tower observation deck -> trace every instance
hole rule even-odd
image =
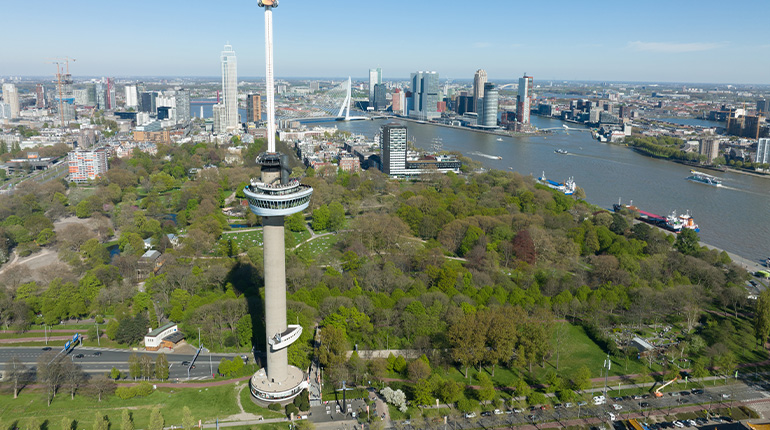
[[[261,369],[250,378],[249,383],[253,401],[264,406],[274,403],[286,404],[309,386],[308,377],[303,370],[288,364],[288,347],[300,337],[303,328],[299,325],[288,325],[286,311],[285,245],[284,238],[284,217],[302,211],[308,207],[313,189],[290,177],[291,170],[289,166],[288,156],[275,151],[274,96],[273,92],[272,9],[277,6],[277,0],[259,0],[258,5],[265,8],[266,66],[267,151],[259,156],[256,161],[261,167],[260,179],[253,179],[244,190],[251,212],[262,217],[264,245],[265,319],[267,347],[266,367]]]

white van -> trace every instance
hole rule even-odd
[[[600,395],[602,396],[597,396],[593,397],[593,401],[594,405],[601,405],[606,403],[606,399],[604,395]]]
[[[607,412],[607,415],[610,421],[615,421],[616,418],[614,414],[610,412]]]

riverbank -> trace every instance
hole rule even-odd
[[[529,133],[519,132],[513,132],[499,129],[495,130],[487,130],[461,126],[433,122],[398,116],[395,116],[394,119],[407,121],[425,125],[430,125],[479,133],[504,137],[511,137],[513,138],[518,137],[541,136],[551,134],[547,131],[542,131]]]

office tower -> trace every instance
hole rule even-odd
[[[138,103],[137,90],[136,85],[125,85],[125,107],[129,109],[138,109]]]
[[[385,110],[387,108],[386,89],[385,84],[379,83],[375,85],[374,91],[373,106],[374,110],[379,111]]]
[[[175,95],[167,91],[165,91],[157,96],[156,101],[156,108],[158,119],[170,119],[175,123],[177,122],[176,111],[176,99]],[[161,111],[163,112],[161,115]]]
[[[533,78],[525,75],[525,76],[519,79],[517,102],[517,122],[524,124],[528,124],[530,121],[530,112],[533,82]]]
[[[755,159],[755,163],[766,164],[770,163],[770,138],[760,138],[758,141],[757,151]]]
[[[482,125],[486,127],[493,127],[497,126],[498,104],[498,91],[493,83],[488,82],[484,84],[483,113],[483,121]]]
[[[407,130],[406,126],[395,124],[387,124],[381,127],[380,136],[381,161],[382,159],[381,169],[383,173],[394,176],[406,173],[407,135]]]
[[[36,87],[36,108],[46,108],[45,90],[44,86],[41,84],[37,84]]]
[[[107,150],[104,147],[92,150],[79,149],[68,153],[68,158],[69,180],[82,183],[90,180],[94,180],[107,172],[108,168]]]
[[[112,110],[116,109],[116,99],[115,94],[114,83],[111,78],[106,78],[106,88],[107,92],[106,97],[106,107],[108,110]]]
[[[2,85],[3,93],[3,99],[10,107],[10,118],[13,119],[18,118],[20,113],[20,104],[18,91],[15,85],[10,83],[7,83]]]
[[[300,212],[307,208],[313,191],[312,187],[302,184],[296,179],[290,177],[291,171],[288,156],[276,152],[275,142],[272,22],[272,10],[278,3],[274,0],[259,0],[258,5],[265,8],[266,82],[266,108],[268,116],[268,140],[267,151],[259,155],[257,161],[261,168],[261,179],[253,179],[244,190],[251,211],[262,218],[264,251],[264,297],[265,309],[264,316],[266,339],[266,368],[261,369],[250,378],[249,383],[251,393],[255,402],[263,404],[287,403],[309,386],[308,377],[300,368],[288,365],[288,347],[299,338],[303,330],[300,324],[287,324],[284,222],[285,216]]]
[[[95,91],[96,101],[95,99],[96,108],[102,110],[107,110],[107,93],[106,85],[100,81],[95,84]]]
[[[409,116],[417,119],[426,120],[437,118],[441,116],[437,109],[439,98],[438,94],[439,90],[439,76],[437,72],[433,71],[428,72],[420,71],[415,73],[411,74],[412,104],[410,108]]]
[[[258,124],[261,122],[262,113],[261,102],[261,94],[252,93],[247,95],[247,118],[246,122],[252,122]]]
[[[190,91],[182,89],[176,89],[174,93],[176,112],[176,122],[179,124],[184,124],[188,123],[191,119],[191,112]]]
[[[392,112],[396,114],[403,115],[405,114],[406,104],[406,100],[405,93],[399,89],[395,89],[392,98]]]
[[[475,112],[481,114],[482,107],[481,103],[479,99],[484,98],[484,85],[487,81],[487,74],[485,70],[481,69],[476,71],[474,76],[472,108],[471,112]]]
[[[225,45],[221,54],[222,76],[222,104],[224,107],[224,118],[225,132],[236,132],[238,128],[237,91],[237,62],[236,57],[231,45]]]
[[[382,83],[381,74],[381,68],[374,69],[369,69],[369,102],[370,106],[373,106],[375,101],[375,85]]]
[[[140,104],[139,111],[144,112],[155,114],[157,109],[157,92],[142,92],[140,99]]]
[[[79,106],[88,106],[89,89],[77,89],[73,90],[74,103]]]

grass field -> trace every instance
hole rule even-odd
[[[113,428],[119,428],[122,410],[127,409],[132,411],[136,428],[147,428],[152,407],[160,406],[167,427],[174,425],[181,426],[182,408],[187,405],[193,413],[193,419],[206,421],[225,418],[241,412],[236,403],[236,387],[231,384],[223,386],[204,388],[160,388],[147,397],[122,400],[114,396],[98,402],[93,398],[78,394],[73,401],[65,391],[58,394],[50,407],[46,406],[45,396],[42,392],[23,391],[17,400],[5,392],[0,397],[0,428],[7,428],[18,419],[33,417],[41,424],[48,421],[48,428],[59,428],[63,418],[76,419],[78,423],[78,428],[92,428],[96,411],[107,416]],[[254,405],[248,398],[248,388],[244,388],[241,393],[241,403],[246,412],[262,415],[266,418],[278,417],[282,415]]]
[[[222,239],[229,239],[231,238],[237,242],[241,250],[245,251],[255,246],[260,247],[264,246],[263,241],[263,234],[261,229],[259,230],[255,230],[242,232],[236,231],[232,232],[228,232],[222,235]],[[292,232],[286,229],[285,234],[293,236],[293,243],[299,243],[311,237],[310,232],[306,230],[302,232]]]
[[[317,238],[307,243],[301,245],[296,251],[299,256],[306,261],[313,260],[318,256],[328,251],[338,240],[338,235],[329,235]]]

